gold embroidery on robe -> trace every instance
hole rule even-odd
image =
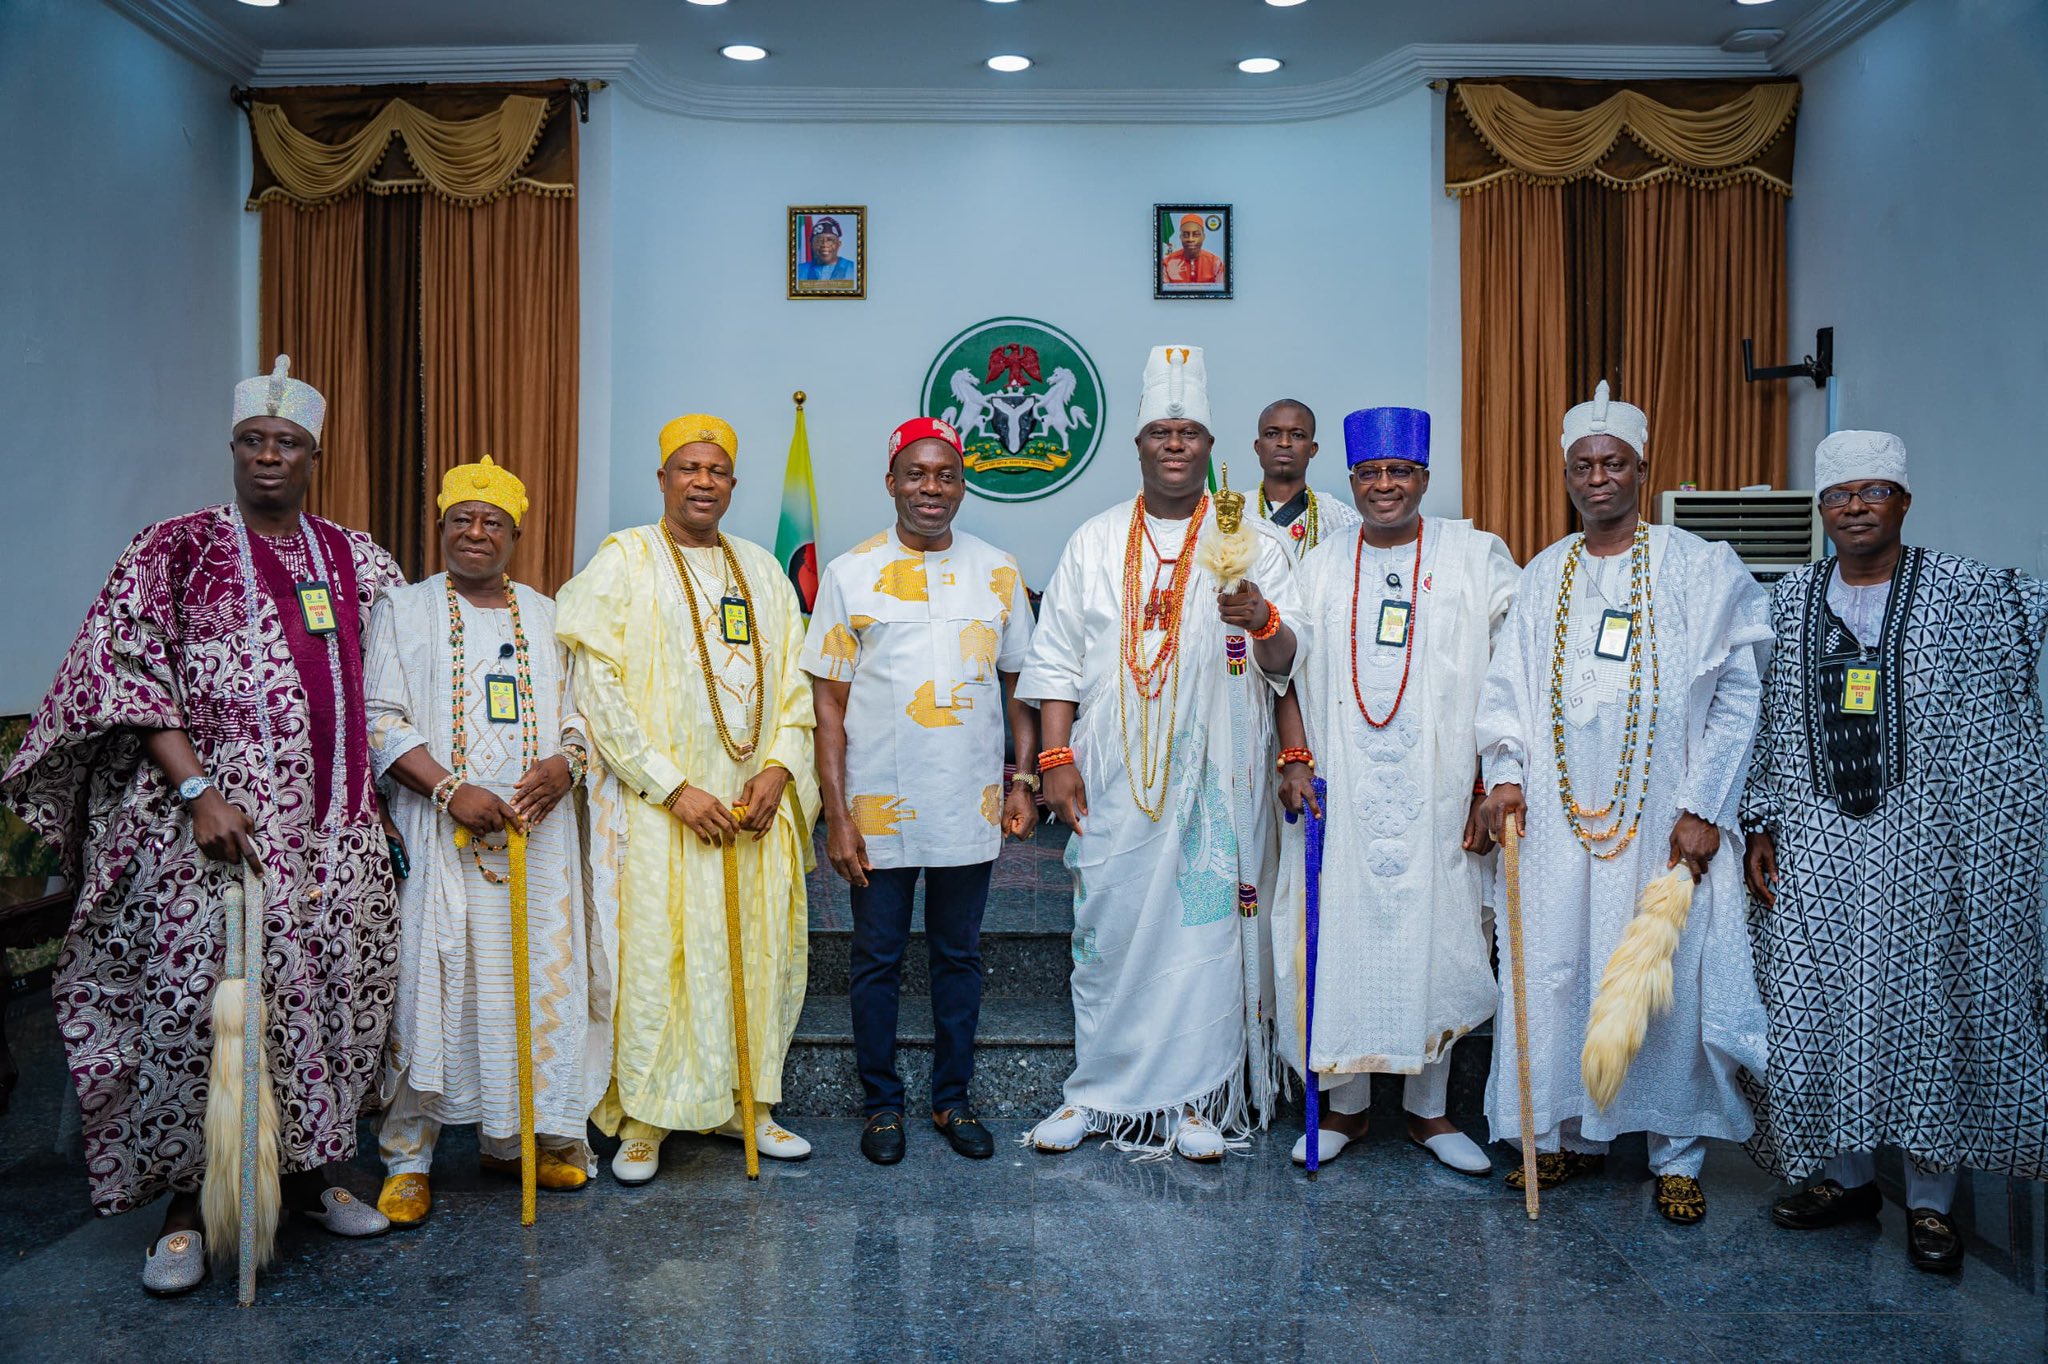
[[[821,652],[831,663],[829,680],[851,679],[853,663],[858,651],[858,644],[853,634],[842,625],[834,625],[827,633],[821,645]]]
[[[935,682],[925,681],[916,691],[911,702],[905,708],[905,713],[918,724],[926,728],[940,728],[957,726],[962,723],[956,712],[973,709],[972,698],[962,696],[968,684],[962,683],[952,689],[952,707],[941,707],[936,703]]]
[[[969,621],[961,628],[960,639],[962,662],[975,670],[974,681],[987,682],[993,674],[1000,638],[993,628],[981,621]]]
[[[992,571],[989,589],[1003,604],[1005,622],[1014,607],[1016,591],[1018,586],[1018,571],[1013,565],[1003,565]]]
[[[983,818],[992,825],[1000,826],[1002,807],[1002,789],[1000,784],[991,784],[984,788],[981,801],[981,810]]]
[[[873,590],[906,602],[924,602],[929,600],[924,560],[920,557],[892,561],[882,566]]]
[[[859,832],[865,837],[877,837],[894,835],[900,832],[899,823],[916,820],[917,814],[915,810],[905,805],[902,796],[890,794],[863,794],[850,797],[850,814]]]

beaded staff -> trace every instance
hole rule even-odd
[[[746,1177],[751,1181],[759,1178],[758,1142],[745,994],[745,977],[740,912],[738,849],[736,841],[723,844],[724,905],[728,948],[738,1090]],[[735,804],[731,810],[736,821],[745,821],[747,806]]]
[[[1511,814],[1504,822],[1502,833],[1502,869],[1505,886],[1505,911],[1514,1001],[1517,1075],[1520,1118],[1520,1135],[1526,1211],[1531,1220],[1539,1216],[1539,1187],[1533,1114],[1530,1052],[1527,1029],[1526,981],[1519,873],[1519,816]]]
[[[1318,1078],[1312,1063],[1312,1036],[1319,949],[1320,921],[1320,888],[1326,833],[1326,817],[1315,812],[1327,798],[1327,782],[1319,776],[1311,779],[1315,803],[1304,806],[1300,816],[1304,822],[1304,1000],[1302,1020],[1302,1065],[1305,1082],[1306,1169],[1311,1179],[1319,1169],[1320,1096]]]
[[[527,834],[509,825],[506,831],[510,889],[510,918],[516,1046],[516,1073],[521,1169],[521,1226],[534,1226],[537,1216],[537,1155],[530,978],[527,872]],[[459,825],[454,838],[458,849],[470,843],[473,836],[468,828]]]

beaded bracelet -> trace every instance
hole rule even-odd
[[[676,802],[689,787],[690,783],[685,779],[663,798],[662,805],[673,814]]]
[[[1268,600],[1269,615],[1260,629],[1248,633],[1254,641],[1264,641],[1273,637],[1281,626],[1281,612]]]
[[[1050,769],[1074,764],[1075,758],[1072,747],[1063,746],[1043,751],[1039,754],[1038,767],[1041,776]]]
[[[588,756],[582,748],[572,745],[565,745],[562,752],[568,765],[572,786],[582,784],[588,772]]]
[[[446,814],[456,793],[465,782],[459,773],[451,773],[434,786],[430,799],[437,813]]]
[[[1280,752],[1276,766],[1281,769],[1292,763],[1305,763],[1313,772],[1315,768],[1315,759],[1310,749],[1298,748],[1284,748]]]

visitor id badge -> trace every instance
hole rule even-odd
[[[1383,599],[1376,636],[1377,643],[1382,646],[1406,647],[1411,616],[1411,607],[1407,602]]]
[[[1596,637],[1594,652],[1597,657],[1611,661],[1625,659],[1628,655],[1632,638],[1633,618],[1629,613],[1609,609],[1603,611]]]
[[[741,597],[727,596],[719,601],[722,638],[729,645],[745,645],[751,643],[752,637],[750,612],[747,604]]]
[[[485,678],[489,720],[494,723],[515,724],[519,718],[517,685],[513,677],[502,675],[490,675]]]
[[[1876,667],[1862,667],[1852,666],[1846,669],[1841,705],[1843,712],[1855,714],[1875,714],[1879,671]]]
[[[337,625],[329,584],[321,581],[308,581],[294,584],[305,630],[311,635],[324,636],[335,632]]]

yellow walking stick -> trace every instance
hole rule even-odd
[[[738,850],[736,835],[734,841],[723,844],[724,905],[727,934],[741,1125],[746,1177],[752,1181],[759,1176],[759,1160],[745,993],[745,978],[740,913]],[[731,810],[735,820],[743,823],[748,813],[745,805],[734,805]]]
[[[1503,823],[1503,871],[1515,1020],[1517,1076],[1519,1094],[1520,1132],[1526,1213],[1533,1220],[1539,1216],[1539,1184],[1533,1116],[1525,980],[1525,964],[1519,878],[1519,816],[1510,813]]]
[[[509,824],[506,830],[509,867],[510,913],[516,1048],[516,1068],[520,1131],[521,1226],[533,1226],[537,1219],[537,1153],[530,988],[530,958],[527,886],[527,835]],[[459,849],[471,842],[470,830],[458,824],[454,838]]]

